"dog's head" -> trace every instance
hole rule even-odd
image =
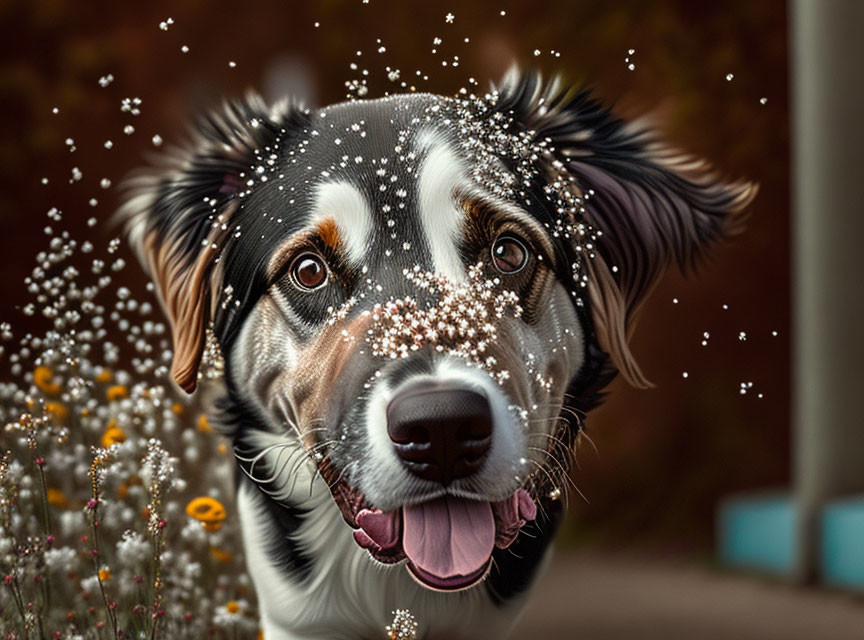
[[[173,377],[184,390],[193,391],[208,330],[224,353],[228,392],[257,417],[238,428],[237,439],[255,447],[251,432],[302,446],[322,473],[358,543],[384,563],[406,558],[413,576],[434,589],[459,589],[473,584],[486,573],[494,546],[507,547],[535,512],[535,501],[554,489],[581,419],[615,371],[637,386],[648,385],[628,348],[628,336],[641,301],[670,261],[689,266],[707,244],[735,228],[735,216],[754,195],[752,185],[722,183],[699,161],[668,151],[647,132],[617,120],[586,93],[561,91],[555,82],[545,87],[537,76],[512,73],[490,95],[447,98],[422,93],[351,102],[311,111],[283,103],[271,108],[252,96],[202,120],[191,146],[168,155],[167,166],[136,178],[126,211],[131,237],[156,284],[174,335]]]

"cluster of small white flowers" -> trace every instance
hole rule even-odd
[[[158,307],[147,292],[141,298],[113,278],[126,265],[119,239],[113,239],[100,257],[93,241],[57,229],[63,215],[55,208],[49,211],[48,248],[37,255],[34,269],[25,282],[33,301],[24,308],[30,315],[42,315],[50,327],[41,334],[22,332],[15,343],[11,323],[1,323],[5,371],[0,375],[0,422],[5,453],[0,457],[0,581],[1,634],[26,638],[25,628],[42,628],[46,637],[111,637],[199,638],[230,622],[225,634],[253,635],[258,622],[240,552],[239,523],[234,518],[231,448],[212,431],[198,402],[181,401],[168,377],[171,354],[166,325],[153,316]],[[218,522],[206,522],[187,509],[198,494],[218,504],[223,515]]]

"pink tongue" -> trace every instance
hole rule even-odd
[[[417,505],[403,507],[403,545],[405,553],[413,564],[426,573],[441,579],[474,575],[484,567],[491,557],[495,540],[495,524],[490,503],[445,496],[435,500]]]

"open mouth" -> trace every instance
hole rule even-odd
[[[354,540],[363,548],[367,549],[374,558],[384,563],[394,563],[407,558],[407,567],[412,576],[425,587],[441,591],[454,591],[471,587],[485,577],[489,570],[494,547],[507,548],[516,538],[522,526],[536,517],[536,505],[526,490],[520,488],[504,501],[492,502],[446,496],[415,505],[407,505],[390,512],[360,508],[355,517]]]

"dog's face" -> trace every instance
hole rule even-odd
[[[627,328],[641,298],[671,257],[684,264],[727,228],[726,214],[740,210],[752,193],[748,185],[724,185],[622,126],[583,94],[568,98],[530,76],[513,77],[497,92],[481,98],[407,95],[304,112],[284,105],[269,110],[253,98],[208,121],[195,148],[172,156],[167,172],[141,177],[129,206],[133,237],[156,281],[174,333],[174,377],[187,391],[194,388],[206,330],[210,325],[225,357],[228,388],[259,420],[238,429],[235,440],[254,455],[278,437],[303,447],[320,469],[357,542],[383,563],[406,559],[413,576],[432,589],[468,588],[486,574],[494,547],[508,547],[562,469],[560,445],[572,441],[573,429],[560,415],[566,403],[584,409],[616,369],[637,385],[645,382],[627,348]]]

